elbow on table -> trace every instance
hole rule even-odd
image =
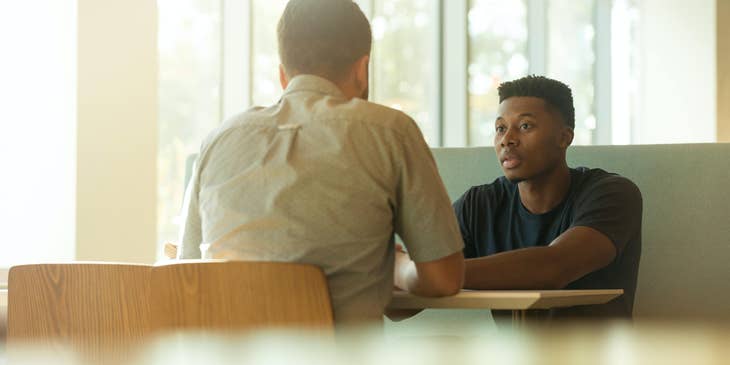
[[[571,281],[566,281],[565,279],[560,277],[557,277],[550,280],[544,282],[538,287],[534,289],[541,290],[561,290],[566,288],[570,282]]]
[[[421,290],[411,291],[411,294],[424,297],[446,297],[456,295],[461,291],[461,287],[454,286],[448,287],[433,287],[426,290]]]
[[[441,297],[452,296],[458,294],[461,290],[463,286],[463,280],[459,281],[455,280],[454,282],[447,285],[443,285],[436,288],[432,291],[433,297]]]
[[[442,297],[451,296],[459,293],[463,287],[464,283],[464,276],[463,271],[457,272],[440,278],[429,285],[429,290],[425,293],[425,296],[438,297]]]
[[[577,279],[572,271],[566,270],[560,267],[556,267],[551,273],[545,276],[545,280],[541,282],[541,287],[535,289],[544,290],[561,290],[566,288],[570,284]]]
[[[415,263],[416,274],[419,283],[416,290],[412,292],[419,296],[438,297],[449,296],[457,294],[462,288],[464,283],[465,268],[465,264],[462,252],[458,252],[435,261],[418,263]]]

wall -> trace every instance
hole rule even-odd
[[[77,237],[76,258],[80,260],[103,260],[137,262],[153,262],[155,257],[156,225],[157,89],[157,53],[156,44],[157,16],[155,2],[147,0],[78,0],[78,149],[76,233]]]
[[[0,2],[0,129],[2,136],[0,151],[2,158],[0,177],[0,225],[2,232],[0,243],[0,267],[27,262],[72,259],[74,254],[75,232],[75,218],[76,114],[76,0],[24,0]]]
[[[640,40],[641,44],[641,103],[643,107],[633,132],[633,143],[643,144],[693,142],[716,142],[717,95],[716,68],[716,0],[641,0]]]

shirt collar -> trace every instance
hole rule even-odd
[[[298,75],[291,79],[283,95],[285,96],[296,92],[305,91],[316,92],[331,96],[344,97],[344,95],[340,89],[332,82],[324,78],[317,76],[304,74],[306,75]]]

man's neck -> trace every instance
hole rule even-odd
[[[534,214],[541,214],[549,212],[560,204],[565,198],[569,190],[571,182],[571,177],[570,170],[566,164],[563,164],[544,175],[533,179],[523,181],[518,184],[521,202],[528,211]]]

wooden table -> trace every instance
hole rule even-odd
[[[526,318],[526,311],[536,309],[547,309],[585,305],[593,305],[604,304],[623,294],[623,289],[608,289],[606,290],[558,290],[536,291],[519,291],[463,290],[454,296],[437,298],[419,297],[403,291],[394,291],[392,302],[388,305],[388,309],[487,309],[512,310],[513,325],[523,325]]]
[[[392,300],[388,307],[392,309],[495,309],[512,310],[514,324],[524,324],[526,316],[526,311],[534,309],[546,309],[584,305],[593,305],[604,304],[623,294],[623,290],[616,289],[608,290],[563,290],[541,291],[493,291],[463,290],[455,296],[436,298],[420,297],[401,291],[394,292]],[[7,290],[0,290],[0,331],[6,327],[7,313]]]

